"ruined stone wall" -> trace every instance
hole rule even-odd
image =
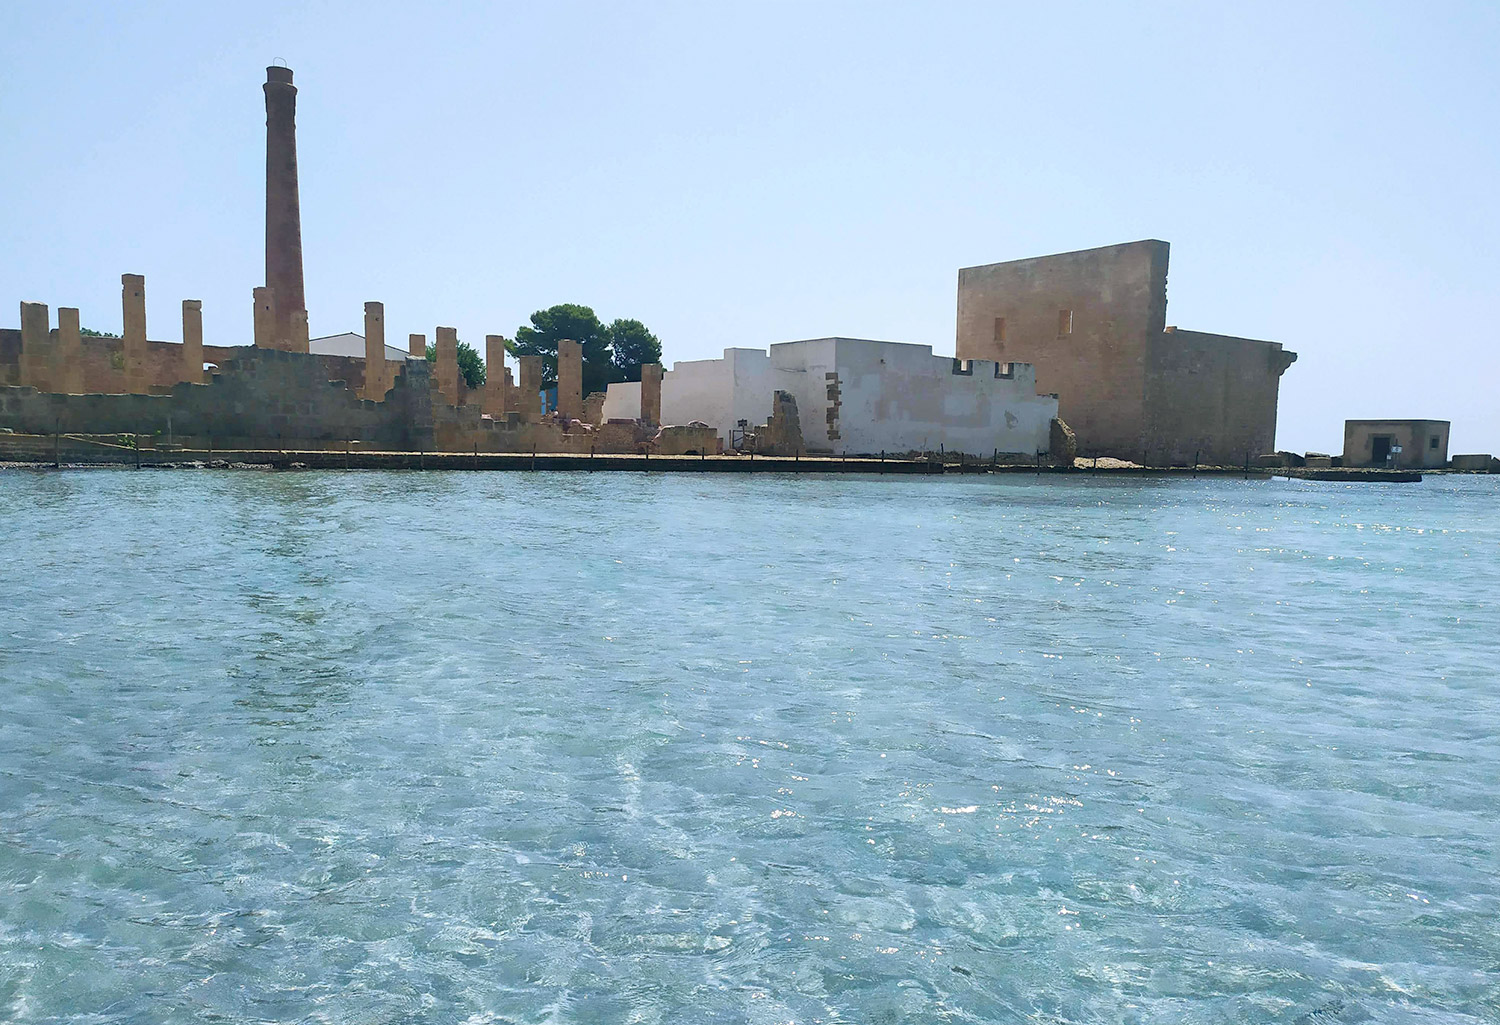
[[[234,439],[287,442],[356,440],[376,448],[405,449],[430,445],[430,390],[427,363],[408,363],[383,403],[359,399],[357,390],[340,381],[328,381],[326,363],[335,359],[362,365],[362,360],[346,357],[323,357],[243,346],[232,350],[208,384],[177,383],[167,394],[51,394],[20,387],[0,387],[0,426],[27,433],[113,433],[168,434]]]
[[[1146,421],[1146,377],[1151,343],[1166,327],[1166,285],[1169,245],[1157,239],[964,269],[959,272],[956,354],[959,358],[1034,364],[1038,391],[1059,395],[1059,414],[1076,432],[1080,449],[1134,460],[1142,456]]]
[[[1185,465],[1197,461],[1212,465],[1238,465],[1274,450],[1280,377],[1295,356],[1276,343],[1173,328],[1154,339],[1150,346],[1146,382],[1147,421],[1141,461],[1153,465]],[[1080,440],[1080,455],[1094,454]]]
[[[126,389],[122,338],[86,336],[79,339],[74,369],[78,394],[124,394]],[[150,392],[160,394],[170,392],[185,374],[185,354],[181,342],[147,341],[144,355],[144,365]],[[326,381],[344,381],[355,393],[363,393],[365,386],[365,359],[353,356],[301,354],[316,366]],[[0,385],[20,385],[22,348],[20,330],[0,328]],[[221,366],[251,350],[251,346],[222,346],[204,344],[201,360]],[[408,364],[403,360],[385,360],[385,382],[388,389]],[[47,347],[59,345],[59,332],[55,329],[49,332]],[[460,385],[461,395],[467,391]]]

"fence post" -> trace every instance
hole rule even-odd
[[[54,443],[54,469],[60,469],[60,418],[55,422]]]

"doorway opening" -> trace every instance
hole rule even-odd
[[[1386,465],[1389,459],[1393,443],[1392,435],[1377,435],[1372,437],[1372,464],[1382,466]]]

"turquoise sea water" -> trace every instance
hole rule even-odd
[[[0,1019],[18,1022],[1297,1022],[1482,1022],[1500,1018],[1500,480],[1439,477],[1414,486],[1220,480],[795,478],[670,475],[167,472],[0,472]]]

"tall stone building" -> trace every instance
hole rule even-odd
[[[1099,454],[1155,465],[1185,464],[1194,460],[1231,466],[1274,449],[1280,376],[1297,356],[1274,342],[1177,329],[1166,324],[1166,287],[1170,244],[1159,240],[1145,240],[1113,246],[967,268],[959,271],[956,351],[959,358],[1031,363],[1036,367],[1037,389],[1059,395],[1059,415],[1076,431],[1080,455]]]

